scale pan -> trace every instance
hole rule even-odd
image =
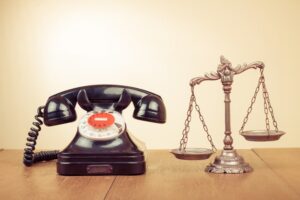
[[[246,140],[251,141],[273,141],[278,140],[281,136],[285,134],[285,132],[281,131],[276,132],[275,130],[270,130],[269,132],[266,130],[251,130],[247,131],[243,131],[241,134]]]
[[[208,159],[213,153],[214,152],[210,149],[202,148],[188,148],[184,150],[176,149],[171,150],[171,152],[176,158],[186,160],[201,160]]]

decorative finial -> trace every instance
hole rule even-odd
[[[224,65],[226,64],[230,64],[230,65],[232,64],[228,61],[230,60],[227,60],[222,54],[220,57],[220,63]]]
[[[218,67],[217,71],[220,72],[224,70],[226,69],[224,68],[228,68],[229,70],[233,70],[232,67],[232,65],[230,61],[226,59],[222,54],[220,57],[220,63]]]

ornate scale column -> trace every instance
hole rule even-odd
[[[223,57],[221,57],[221,63],[218,68],[217,71],[222,83],[225,96],[224,102],[225,104],[225,136],[223,141],[224,143],[223,152],[222,150],[221,155],[216,157],[213,163],[206,167],[205,171],[215,173],[243,173],[253,171],[249,164],[245,162],[243,158],[237,154],[232,145],[233,143],[233,139],[231,136],[231,132],[230,109],[230,105],[231,101],[230,99],[230,95],[232,87],[231,86],[233,82],[233,76],[238,72],[232,68],[231,63]]]

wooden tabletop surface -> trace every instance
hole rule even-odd
[[[300,199],[300,149],[268,149],[238,150],[239,154],[253,167],[254,171],[246,174],[212,174],[204,172],[204,167],[216,157],[212,156],[209,160],[199,161],[185,161],[177,159],[166,150],[149,150],[147,153],[147,170],[146,174],[137,176],[60,176],[56,174],[56,165],[55,161],[43,163],[39,163],[31,167],[24,167],[22,164],[22,156],[23,152],[20,150],[0,150],[0,199],[102,199],[124,199],[128,200],[135,199],[141,200],[148,199],[182,199],[186,200],[195,199],[220,199],[224,200],[229,199],[233,200],[238,199],[273,199]]]

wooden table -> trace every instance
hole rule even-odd
[[[282,200],[289,199],[300,199],[300,149],[255,149],[253,150],[240,150],[238,151],[254,169],[254,172],[243,174],[229,174],[231,175],[205,173],[204,168],[215,156],[209,160],[199,161],[185,161],[177,159],[166,150],[151,150],[147,152],[147,174],[138,176],[60,176],[56,174],[56,165],[55,161],[37,164],[29,168],[22,165],[22,156],[23,152],[19,150],[0,150],[0,199],[102,199],[127,199],[125,200],[137,199],[141,200],[146,199],[156,200],[157,199],[182,199],[186,200],[195,199],[232,199],[230,200],[241,199],[243,200],[250,199],[254,200],[259,199],[278,199]]]

